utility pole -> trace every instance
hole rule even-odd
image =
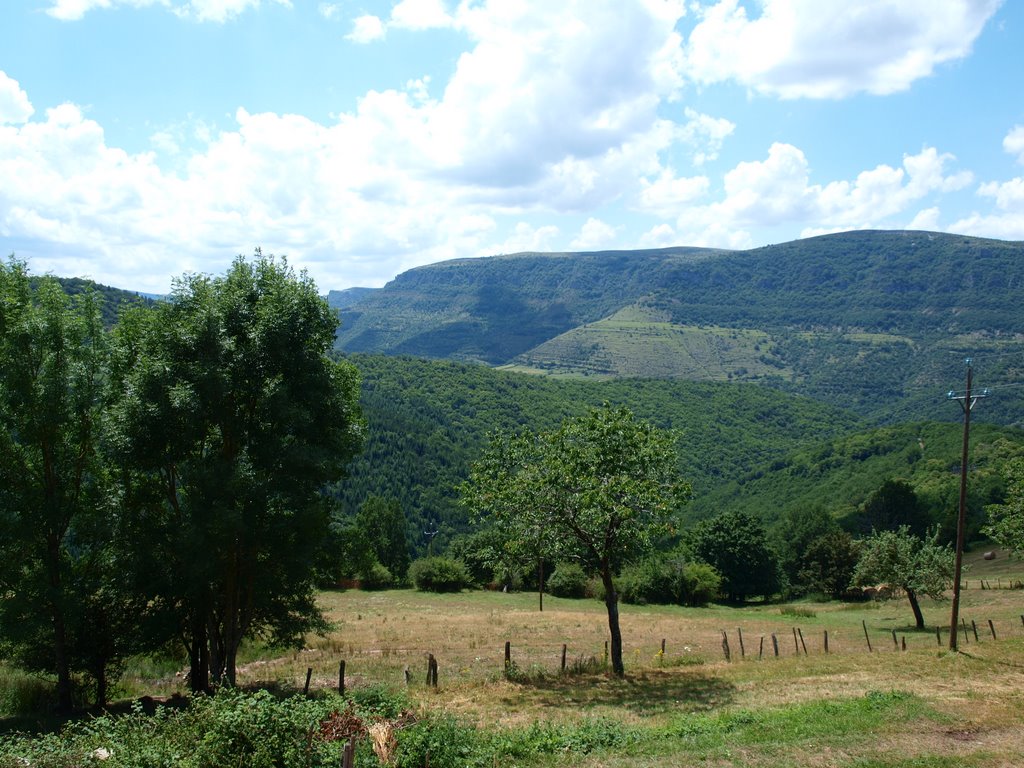
[[[424,535],[428,537],[428,557],[433,557],[433,543],[434,539],[439,532],[439,528],[431,531],[424,531]]]
[[[964,395],[957,395],[954,391],[950,391],[947,396],[949,400],[959,401],[964,413],[962,447],[960,488],[955,557],[954,579],[950,629],[949,649],[956,652],[958,648],[958,629],[961,586],[962,559],[965,542],[966,498],[970,419],[971,412],[978,400],[988,396],[988,389],[979,394],[972,394],[973,374],[971,357],[964,360],[967,367],[966,390]]]

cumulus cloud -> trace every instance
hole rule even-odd
[[[1006,136],[1003,141],[1003,147],[1006,152],[1016,157],[1018,162],[1024,164],[1024,125],[1017,125]]]
[[[88,12],[94,9],[112,9],[120,7],[140,8],[156,5],[168,8],[180,17],[203,21],[223,23],[251,8],[259,7],[261,0],[188,0],[184,2],[173,0],[52,0],[52,4],[46,11],[51,17],[66,21],[80,20]],[[291,7],[291,0],[271,0],[286,7]]]
[[[27,95],[18,82],[7,75],[4,71],[0,70],[0,125],[7,124],[18,124],[26,122],[35,111],[29,100]]]
[[[384,23],[379,17],[368,14],[364,14],[354,19],[352,31],[345,37],[350,41],[361,44],[365,44],[384,39],[386,35],[386,29]]]
[[[686,45],[687,75],[695,82],[705,84],[734,80],[758,92],[785,98],[843,98],[857,93],[888,94],[908,89],[914,81],[932,74],[938,65],[966,57],[985,24],[1003,0],[903,0],[897,3],[881,0],[851,3],[846,0],[762,0],[758,16],[751,17],[739,0],[721,0],[700,9],[700,20],[690,33]]]
[[[579,233],[570,244],[570,248],[582,251],[604,249],[612,247],[618,237],[616,228],[594,217],[590,217],[581,228]]]
[[[881,226],[904,213],[915,203],[933,193],[960,190],[972,183],[971,173],[946,171],[955,160],[953,156],[927,146],[918,154],[904,156],[901,167],[883,165],[861,172],[853,181],[839,180],[823,184],[810,184],[810,167],[804,152],[791,145],[777,142],[771,146],[765,160],[742,162],[724,175],[724,197],[708,205],[684,207],[676,221],[676,230],[688,243],[729,247],[751,240],[749,229],[765,229],[787,224],[803,226],[801,237],[827,232]]]
[[[441,0],[401,0],[392,10],[390,17],[390,25],[400,28],[415,30],[421,30],[450,27],[454,24],[454,20]]]

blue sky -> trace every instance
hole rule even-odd
[[[235,255],[260,247],[308,270],[322,289],[381,285],[405,269],[450,258],[517,252],[696,245],[743,248],[850,228],[930,229],[1021,241],[1024,233],[1024,2],[994,0],[545,0],[5,0],[0,9],[0,251],[28,260],[32,271],[85,276],[116,286],[161,293],[184,271],[219,273]]]

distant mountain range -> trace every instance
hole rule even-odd
[[[965,356],[975,357],[979,386],[997,386],[1003,392],[985,403],[986,419],[1024,426],[1024,243],[915,231],[857,231],[805,239],[744,251],[692,248],[582,253],[527,253],[442,262],[404,272],[380,290],[357,289],[329,294],[342,319],[337,345],[341,351],[393,354],[476,362],[503,368],[563,377],[687,379],[705,381],[753,381],[854,409],[879,422],[959,417],[959,410],[943,401],[946,390],[962,388]]]

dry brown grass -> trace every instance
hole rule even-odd
[[[411,678],[410,696],[424,706],[446,710],[481,725],[511,727],[540,720],[571,722],[598,715],[646,728],[670,722],[681,713],[711,714],[738,709],[769,710],[792,705],[858,697],[872,691],[902,690],[923,699],[936,717],[836,744],[790,745],[779,754],[767,747],[748,754],[741,749],[726,760],[707,754],[693,765],[841,765],[858,761],[889,766],[893,754],[957,760],[966,765],[1024,765],[1024,591],[969,589],[964,594],[961,614],[977,622],[980,642],[971,634],[958,655],[946,653],[946,631],[939,646],[933,632],[913,632],[906,601],[857,605],[800,603],[797,613],[778,605],[694,608],[621,606],[627,676],[621,680],[600,672],[559,675],[562,644],[567,644],[569,666],[582,657],[603,660],[608,621],[602,603],[545,598],[545,611],[538,612],[536,594],[469,593],[436,596],[409,591],[323,593],[320,602],[335,628],[327,637],[311,637],[305,650],[285,654],[251,647],[238,675],[242,683],[287,682],[300,689],[308,666],[313,668],[313,688],[335,688],[340,660],[345,659],[347,686],[404,686],[407,667]],[[682,756],[602,755],[581,759],[580,765],[688,765]],[[930,626],[948,623],[949,603],[925,603],[925,617]],[[438,659],[440,685],[436,691],[425,687],[427,653]],[[508,639],[518,675],[510,682],[503,675],[503,648]],[[734,660],[724,661],[721,630],[727,631]],[[907,651],[894,649],[891,631],[907,641]],[[874,651],[868,653],[861,623],[867,623]],[[793,627],[801,629],[808,653],[793,638]],[[828,629],[831,653],[823,654],[823,632]],[[999,640],[990,638],[987,619],[994,620]],[[737,631],[743,631],[746,655],[740,655]],[[772,652],[771,633],[779,640],[780,656]],[[765,639],[763,658],[757,658],[762,635]]]

